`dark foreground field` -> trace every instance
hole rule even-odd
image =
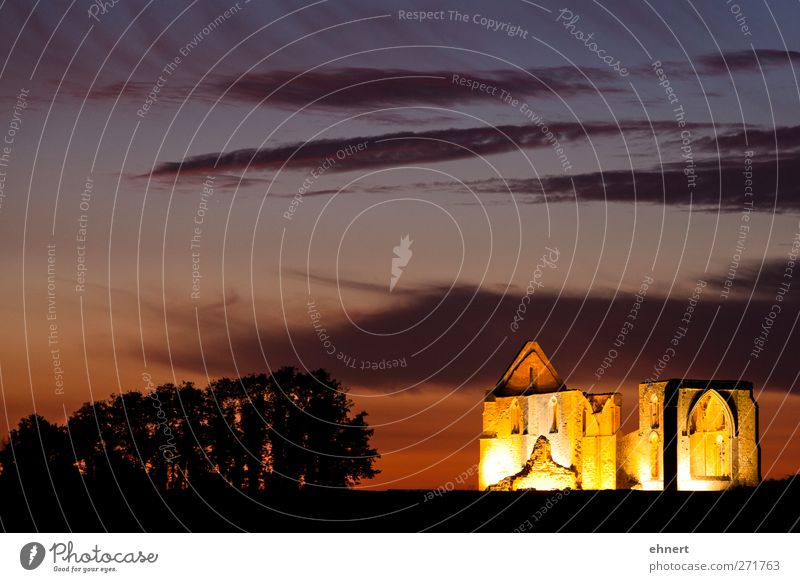
[[[123,497],[115,486],[88,495],[86,490],[60,491],[57,502],[51,490],[5,492],[0,498],[0,524],[4,531],[201,531],[324,532],[350,531],[387,532],[402,531],[509,532],[518,531],[551,532],[656,532],[660,531],[681,532],[778,532],[797,531],[800,514],[800,480],[768,481],[755,490],[742,489],[725,492],[664,493],[639,491],[486,493],[470,491],[431,492],[427,491],[311,491],[280,495],[260,493],[251,496],[229,489],[173,492],[164,497],[142,488]]]

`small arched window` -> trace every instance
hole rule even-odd
[[[549,433],[558,433],[559,419],[558,402],[556,397],[552,396],[549,402],[549,408],[550,428]]]
[[[520,434],[521,430],[521,411],[517,400],[512,401],[510,413],[511,427],[511,434]]]
[[[654,429],[658,428],[660,424],[660,414],[659,407],[658,398],[656,394],[652,394],[650,397],[650,402],[649,406],[650,410],[650,427]]]

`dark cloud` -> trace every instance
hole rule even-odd
[[[800,52],[771,49],[752,49],[754,50],[725,51],[720,53],[703,55],[692,59],[700,74],[727,74],[728,70],[732,72],[751,72],[760,74],[759,64],[761,69],[791,67],[793,61],[800,64]]]
[[[627,387],[658,373],[653,370],[681,326],[687,328],[661,377],[739,378],[750,359],[745,376],[760,387],[770,374],[769,388],[791,390],[796,369],[788,364],[772,368],[779,353],[795,353],[800,346],[800,336],[791,329],[798,312],[798,299],[788,296],[767,340],[766,348],[757,359],[749,356],[773,301],[769,293],[756,293],[753,299],[720,299],[720,281],[708,280],[687,326],[685,320],[694,281],[669,297],[658,294],[659,286],[668,282],[656,281],[623,345],[613,344],[635,300],[631,293],[556,296],[548,290],[534,296],[516,333],[509,328],[525,291],[516,290],[506,295],[498,291],[457,286],[452,291],[440,287],[386,299],[381,308],[362,313],[356,322],[364,329],[384,333],[401,330],[429,316],[412,331],[389,336],[377,336],[361,332],[331,307],[319,306],[322,326],[337,351],[355,359],[351,362],[327,354],[308,317],[294,317],[288,327],[275,321],[255,323],[229,319],[227,338],[218,331],[226,328],[220,307],[200,310],[199,327],[203,336],[204,360],[192,341],[173,342],[170,362],[180,369],[199,375],[206,365],[212,375],[233,373],[235,361],[238,372],[256,371],[289,363],[315,368],[326,367],[348,384],[379,393],[400,390],[417,383],[420,388],[435,385],[479,391],[491,387],[524,341],[535,337],[550,355],[569,386],[613,391],[621,383]],[[171,332],[184,340],[197,336],[194,310],[177,311],[177,307],[168,314]],[[408,366],[385,371],[361,370],[361,362],[404,359]],[[611,348],[618,350],[612,366],[597,380],[596,371]],[[148,349],[151,358],[166,362],[167,352]],[[315,284],[313,291],[319,298],[326,290]],[[748,284],[743,278],[735,283],[736,287]]]
[[[705,135],[711,124],[695,123],[686,126],[695,136],[692,145],[696,158],[693,169],[697,177],[692,188],[686,172],[691,170],[685,162],[667,162],[662,168],[654,167],[548,176],[538,179],[495,178],[470,182],[468,186],[478,193],[507,193],[506,184],[517,194],[531,194],[530,202],[540,202],[577,201],[638,202],[692,207],[704,211],[737,211],[744,206],[744,152],[749,148],[752,153],[756,210],[784,212],[800,210],[800,125],[773,129],[746,128],[748,141],[745,145],[745,130],[731,130],[731,125],[716,125],[717,130],[730,130],[713,137]],[[489,155],[510,152],[520,148],[551,147],[539,126],[530,124],[492,127],[388,133],[377,136],[318,140],[307,143],[196,156],[181,162],[165,162],[152,171],[155,176],[166,176],[216,173],[248,169],[273,170],[282,166],[291,169],[315,167],[341,150],[367,144],[362,151],[338,160],[328,171],[335,172],[466,159],[476,154]],[[560,123],[549,127],[560,143],[575,143],[588,137],[594,140],[624,135],[626,140],[638,137],[649,139],[654,131],[663,142],[677,147],[673,136],[675,127],[672,121],[643,122],[626,120],[619,125],[605,123]],[[419,186],[450,190],[459,186],[439,183]],[[777,138],[781,155],[775,155],[774,143]]]
[[[698,138],[693,142],[693,147],[700,151],[715,153],[719,152],[723,154],[738,153],[751,150],[758,154],[773,153],[777,152],[784,154],[800,150],[800,125],[794,126],[783,126],[772,128],[758,128],[754,127],[746,128],[736,131],[725,131],[715,136],[706,135]]]
[[[695,163],[696,187],[689,189],[684,163],[667,163],[662,170],[655,168],[584,173],[573,176],[551,176],[540,179],[508,180],[489,179],[467,183],[475,192],[490,193],[507,193],[506,182],[514,194],[531,194],[530,202],[545,202],[574,201],[583,202],[597,201],[612,202],[639,202],[689,207],[699,211],[726,212],[741,211],[744,207],[744,159],[743,155],[719,160],[703,160]],[[753,161],[752,168],[754,183],[754,210],[780,213],[800,210],[800,153],[776,158],[763,157]]]
[[[544,68],[472,71],[358,68],[304,70],[275,70],[214,77],[198,87],[184,86],[168,87],[159,94],[159,100],[180,101],[191,93],[193,99],[216,100],[224,95],[224,102],[231,101],[281,107],[293,110],[314,103],[314,107],[325,109],[363,110],[374,108],[422,105],[448,107],[500,98],[502,89],[517,97],[574,97],[581,94],[604,93],[622,93],[627,90],[613,71],[592,67],[557,66]],[[793,60],[800,63],[800,52],[769,49],[754,49],[701,55],[693,58],[693,64],[700,75],[717,75],[732,72],[759,72],[759,63],[762,69],[790,67]],[[132,81],[102,85],[92,90],[88,97],[96,99],[113,99],[119,96],[142,100],[152,88],[153,82]],[[496,88],[494,96],[457,83],[462,78]],[[682,62],[672,62],[669,66],[686,74],[695,74]],[[649,65],[636,68],[637,74],[651,76]]]
[[[367,144],[363,151],[338,159],[328,171],[332,172],[379,168],[405,164],[429,163],[470,158],[476,154],[489,155],[513,151],[519,148],[550,147],[548,136],[539,125],[532,123],[524,125],[505,125],[490,127],[454,128],[425,131],[408,131],[369,136],[336,139],[324,138],[301,144],[294,144],[256,149],[244,149],[226,153],[212,153],[191,157],[181,162],[163,162],[152,171],[153,176],[172,176],[176,174],[203,174],[240,169],[314,168],[341,150]],[[590,138],[595,139],[623,134],[628,138],[636,136],[652,136],[653,130],[657,133],[674,130],[675,124],[670,121],[656,121],[651,124],[645,121],[621,121],[619,126],[612,123],[556,123],[546,127],[562,143]],[[709,123],[686,124],[689,129],[708,129]]]
[[[760,75],[762,70],[766,71],[784,68],[791,68],[793,63],[800,63],[800,52],[774,49],[750,49],[733,51],[729,50],[713,53],[708,53],[691,56],[691,63],[686,60],[663,62],[664,67],[671,77],[688,77],[694,79],[696,75],[703,77],[722,75],[726,76],[730,73],[751,73]],[[635,67],[631,70],[634,74],[647,77],[653,74],[653,66],[649,64]]]
[[[223,102],[231,101],[280,107],[294,110],[314,103],[314,108],[351,110],[420,105],[448,107],[500,98],[502,89],[517,97],[573,97],[584,94],[603,93],[622,93],[627,90],[613,71],[594,67],[557,66],[544,68],[472,71],[360,68],[301,70],[274,70],[213,77],[200,86],[179,85],[162,90],[158,100],[181,101],[191,93],[193,99],[216,100],[224,95]],[[769,49],[754,49],[702,55],[692,58],[699,75],[719,75],[731,72],[759,72],[759,65],[764,69],[791,67],[793,60],[800,63],[800,52]],[[88,97],[94,99],[114,99],[120,96],[142,100],[153,87],[153,82],[129,81],[117,82],[93,88]],[[496,88],[494,96],[457,83],[462,78]],[[694,74],[685,62],[672,62],[669,67],[686,75]],[[634,69],[637,74],[651,76],[650,65]]]
[[[597,68],[574,68],[565,66],[530,70],[499,70],[476,72],[436,70],[430,71],[403,69],[350,68],[330,70],[281,70],[247,73],[237,76],[217,76],[197,87],[183,86],[167,87],[159,93],[159,100],[181,100],[191,93],[193,99],[216,100],[224,95],[223,103],[231,101],[281,107],[294,110],[314,102],[314,108],[355,110],[416,105],[448,107],[473,102],[500,101],[502,89],[517,97],[573,96],[592,92],[615,93],[624,91],[619,85],[608,83],[615,78],[613,73]],[[142,100],[152,88],[152,83],[129,81],[112,83],[93,89],[88,97],[96,99],[111,99],[119,96]],[[489,90],[473,90],[457,82],[461,79],[487,84]]]
[[[593,68],[553,67],[528,71],[502,70],[480,72],[426,71],[399,69],[347,68],[334,70],[296,71],[275,71],[246,74],[239,78],[231,77],[217,80],[211,85],[215,92],[241,101],[283,106],[295,109],[320,99],[318,106],[326,108],[358,109],[408,105],[429,105],[448,106],[499,97],[502,89],[518,97],[545,96],[569,96],[601,90],[605,92],[620,92],[623,88],[603,83],[614,78],[611,72]],[[484,91],[475,91],[457,82],[462,78],[496,88],[492,97]]]

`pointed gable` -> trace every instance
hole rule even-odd
[[[536,341],[529,341],[523,347],[499,381],[493,393],[497,396],[510,396],[533,393],[540,393],[555,392],[564,388],[563,382],[552,364]]]

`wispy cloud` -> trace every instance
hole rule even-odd
[[[596,91],[598,82],[604,92],[621,92],[621,88],[603,83],[613,79],[613,75],[606,71],[594,68],[553,67],[523,71],[517,70],[502,70],[470,72],[437,70],[429,71],[394,69],[351,68],[305,72],[291,71],[273,71],[262,73],[250,73],[238,78],[230,77],[217,80],[212,85],[219,93],[226,92],[229,97],[248,102],[258,102],[295,108],[320,100],[319,105],[328,108],[355,109],[416,104],[447,106],[485,100],[489,97],[488,92],[494,90],[494,97],[499,99],[502,89],[518,96],[552,96],[556,94],[569,96]],[[459,84],[459,79],[486,85],[490,90],[475,90],[464,84]]]
[[[194,99],[215,100],[221,97],[224,103],[234,102],[294,109],[314,103],[315,108],[352,110],[409,105],[452,106],[495,99],[498,104],[503,90],[517,97],[570,97],[584,93],[619,93],[625,89],[613,83],[615,76],[608,71],[589,67],[579,69],[563,66],[537,69],[473,71],[355,68],[304,70],[278,70],[212,77],[200,86],[192,87],[172,84],[158,97],[169,100],[182,100],[191,93]],[[103,100],[121,97],[141,100],[152,88],[152,83],[131,80],[103,85],[92,90],[88,98]],[[462,78],[471,84],[458,83]]]
[[[366,144],[361,152],[338,159],[328,171],[334,172],[394,166],[400,164],[430,163],[470,158],[477,154],[487,155],[549,145],[547,134],[535,123],[523,125],[509,125],[399,132],[350,138],[320,139],[309,142],[255,149],[245,149],[194,156],[178,162],[163,162],[152,171],[153,176],[173,176],[177,174],[192,174],[247,169],[306,168],[315,167],[338,151]],[[558,123],[548,127],[559,141],[574,141],[589,138],[594,139],[623,134],[627,137],[652,136],[652,131],[674,131],[674,122],[662,121],[653,122],[653,128],[645,121],[621,121],[619,125],[611,123]],[[697,123],[686,126],[695,129],[708,129],[710,124]]]
[[[314,103],[314,108],[352,110],[415,105],[454,106],[500,98],[500,92],[504,90],[517,97],[572,97],[583,94],[627,92],[627,88],[612,71],[595,67],[556,66],[539,68],[472,71],[409,69],[348,68],[305,70],[288,69],[213,76],[199,86],[188,86],[172,83],[159,94],[159,100],[182,101],[191,93],[193,99],[214,100],[222,98],[225,103],[234,102],[295,109]],[[756,49],[705,54],[693,57],[692,62],[699,75],[726,75],[730,72],[749,72],[758,74],[761,70],[784,68],[800,62],[800,52],[769,49]],[[152,82],[129,80],[98,86],[88,94],[91,99],[115,99],[119,97],[141,100],[152,90]],[[672,74],[678,76],[695,75],[686,61],[674,61],[667,64]],[[472,90],[470,85],[458,84],[459,78],[486,84],[489,90]],[[652,73],[648,64],[633,69],[634,74],[650,77]]]
[[[685,172],[686,166],[680,163],[669,163],[662,169],[654,168],[583,173],[572,176],[548,176],[539,180],[531,179],[502,180],[491,179],[468,182],[468,186],[477,192],[507,194],[509,186],[513,193],[530,195],[529,202],[557,202],[567,200],[581,202],[634,202],[690,207],[697,211],[726,212],[742,210],[744,202],[744,156],[732,156],[724,159],[710,159],[696,162],[694,168],[697,178],[694,187],[690,187]],[[756,198],[754,210],[780,213],[800,210],[800,155],[794,154],[776,158],[764,157],[753,160],[752,171],[756,178],[759,194]],[[455,191],[457,184],[451,186]]]
[[[752,49],[754,50],[726,51],[715,54],[707,54],[696,57],[692,60],[699,68],[699,72],[703,74],[725,74],[729,71],[734,72],[752,72],[760,75],[759,64],[761,69],[791,67],[793,62],[800,65],[800,52],[769,49]]]
[[[693,148],[709,153],[714,153],[718,152],[726,154],[735,153],[740,153],[746,150],[752,150],[761,154],[778,152],[784,154],[800,151],[800,125],[793,126],[781,126],[773,128],[750,127],[734,131],[725,131],[715,136],[707,135],[699,137],[693,142]]]

